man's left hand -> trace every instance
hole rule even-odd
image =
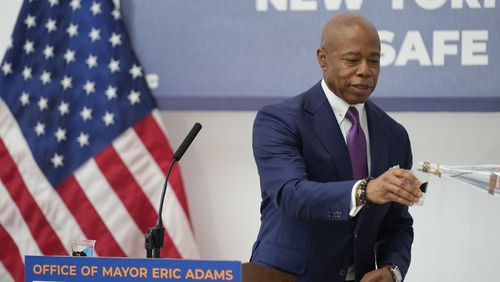
[[[364,275],[360,282],[394,282],[393,276],[392,275],[390,271],[387,267],[383,267],[369,272]]]

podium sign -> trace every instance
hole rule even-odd
[[[241,263],[238,261],[212,261],[198,260],[164,259],[126,258],[91,257],[49,256],[25,256],[25,281],[83,281],[87,282],[96,281],[205,281],[228,281],[241,282]]]

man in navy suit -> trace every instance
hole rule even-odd
[[[412,164],[411,146],[406,130],[368,99],[376,85],[380,69],[380,41],[376,29],[366,18],[354,13],[343,13],[332,18],[324,26],[320,47],[317,51],[317,58],[323,73],[323,79],[304,93],[281,103],[264,107],[258,113],[254,123],[253,140],[253,150],[260,178],[262,199],[261,208],[261,227],[252,251],[252,262],[293,274],[299,282],[346,281],[402,281],[409,268],[413,235],[413,220],[407,209],[422,196],[418,179],[409,170]],[[364,153],[353,157],[350,143],[350,130],[354,125],[360,126]],[[366,172],[366,178],[357,172],[359,163]],[[352,111],[356,112],[356,122],[346,117]]]

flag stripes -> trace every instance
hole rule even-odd
[[[3,185],[3,184],[0,180],[0,224],[5,230],[6,234],[14,234],[14,237],[8,236],[8,240],[12,240],[19,249],[21,253],[30,253],[34,255],[40,255],[42,254],[32,235],[18,208]],[[0,244],[2,252],[1,251],[0,256],[8,254],[3,251],[3,244]],[[24,261],[24,257],[21,257],[22,261]]]
[[[79,168],[75,173],[75,177],[80,186],[99,215],[103,220],[106,226],[114,236],[116,241],[128,256],[138,256],[144,253],[144,244],[140,244],[144,241],[144,232],[138,228],[130,214],[119,198],[109,184],[97,165],[94,159],[90,159]]]
[[[96,244],[95,249],[96,254],[103,256],[115,256],[124,257],[126,255],[116,241],[111,233],[107,228],[103,221],[79,185],[73,175],[60,185],[57,191],[70,210],[72,214],[84,232],[86,238],[98,238],[107,243],[103,244]]]
[[[40,209],[33,197],[29,192],[21,176],[17,167],[6,148],[4,142],[0,139],[0,163],[2,163],[2,168],[0,171],[0,178],[15,203],[18,207],[20,212],[32,234],[37,234],[34,237],[39,247],[44,254],[51,255],[56,255],[67,254],[63,245],[57,235],[49,224],[44,214]]]
[[[24,271],[22,268],[18,268],[18,265],[23,265],[23,259],[20,254],[17,246],[8,232],[4,228],[1,224],[0,227],[0,238],[3,238],[0,256],[0,281],[8,281],[12,279],[16,281],[24,281]],[[5,267],[11,275],[7,275],[7,273],[3,273],[2,268]]]
[[[95,157],[96,164],[102,172],[107,181],[128,211],[140,230],[146,230],[152,223],[156,222],[157,216],[155,209],[144,194],[140,187],[130,173],[127,168],[121,160],[112,146],[109,146]],[[124,182],[128,185],[123,186]]]

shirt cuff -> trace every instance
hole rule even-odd
[[[402,275],[400,270],[399,267],[394,270],[396,274],[396,282],[402,282],[402,278],[401,280]]]
[[[351,198],[350,205],[349,210],[350,208],[349,216],[354,218],[364,205],[362,204],[358,206],[356,204],[356,187],[361,184],[359,183],[363,180],[358,180],[353,186],[351,192]]]

